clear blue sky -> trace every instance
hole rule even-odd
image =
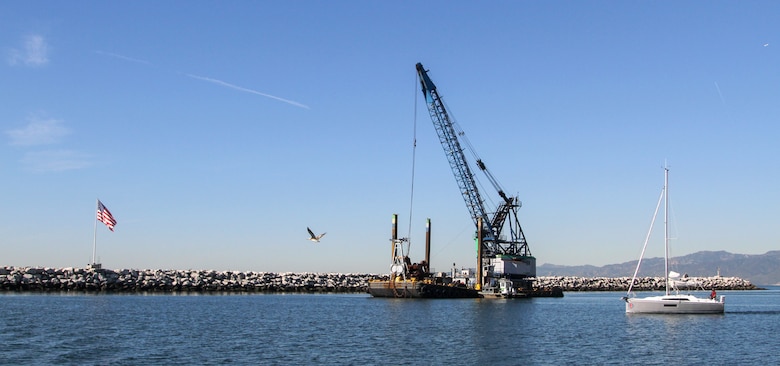
[[[714,249],[755,255],[778,248],[780,126],[780,3],[773,1],[502,1],[496,2],[234,1],[46,2],[12,1],[0,3],[0,123],[1,133],[0,266],[82,267],[91,261],[96,197],[102,201],[119,220],[114,233],[98,225],[96,253],[105,267],[317,272],[389,272],[390,215],[398,212],[402,237],[412,233],[413,260],[421,260],[425,218],[433,219],[433,268],[474,266],[473,226],[419,93],[414,65],[422,61],[460,127],[506,191],[522,199],[521,221],[537,263],[603,265],[637,259],[663,182],[663,161],[669,164],[674,227],[673,256]],[[417,141],[414,201],[410,209],[412,150],[415,121]],[[318,245],[307,240],[306,227],[327,234]],[[499,197],[481,175],[486,199]],[[662,256],[660,243],[647,256]]]

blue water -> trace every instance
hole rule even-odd
[[[50,364],[65,365],[195,365],[222,364],[279,365],[308,364],[363,365],[425,365],[448,364],[470,365],[571,364],[780,364],[775,338],[780,334],[780,287],[763,291],[722,291],[727,300],[725,315],[626,315],[620,293],[566,293],[564,298],[497,300],[472,299],[428,300],[376,299],[363,294],[279,295],[245,294],[220,295],[38,294],[0,294],[0,365]]]

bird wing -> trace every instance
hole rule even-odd
[[[311,237],[311,238],[315,239],[313,238],[316,238],[315,234],[313,233],[311,229],[307,227],[307,230]]]
[[[322,238],[326,233],[324,233],[320,234],[320,235],[315,238],[318,239],[318,240]]]

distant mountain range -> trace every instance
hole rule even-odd
[[[722,277],[737,277],[748,280],[755,285],[780,285],[780,251],[770,251],[764,254],[758,255],[735,254],[724,251],[702,251],[670,259],[670,269],[689,276],[702,277],[715,276],[719,272]],[[600,267],[590,265],[570,266],[547,264],[537,266],[537,276],[570,276],[593,277],[631,277],[636,269],[637,260],[628,262],[608,265]],[[644,258],[638,276],[647,277],[664,276],[664,258]]]

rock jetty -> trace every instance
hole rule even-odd
[[[74,291],[103,292],[285,292],[358,293],[367,291],[368,281],[376,279],[388,279],[388,275],[373,274],[244,272],[236,271],[192,270],[148,270],[124,269],[120,270],[83,268],[0,267],[0,291]],[[536,287],[559,287],[566,291],[627,291],[631,278],[607,278],[559,277],[537,277]],[[759,289],[748,281],[733,277],[693,277],[689,279],[700,281],[703,288],[722,290],[752,290]],[[655,291],[664,289],[664,278],[645,277],[637,279],[634,289],[640,291]]]
[[[549,276],[547,277],[538,277],[536,283],[537,287],[559,287],[566,291],[627,291],[631,282],[631,277],[621,277],[617,278],[601,277],[585,278],[587,277],[571,277]],[[692,290],[701,289],[712,290],[710,289],[723,290],[756,290],[760,289],[746,280],[736,277],[724,277],[716,276],[714,277],[688,277],[687,282],[694,284],[698,284],[689,288],[679,287],[681,291],[688,289]],[[666,285],[666,281],[664,277],[638,277],[632,290],[637,291],[663,291]]]
[[[67,268],[0,267],[0,291],[95,291],[118,292],[337,292],[367,292],[367,281],[383,277],[373,274],[303,273],[244,272],[232,271],[194,270],[144,270],[126,269],[122,270]]]

